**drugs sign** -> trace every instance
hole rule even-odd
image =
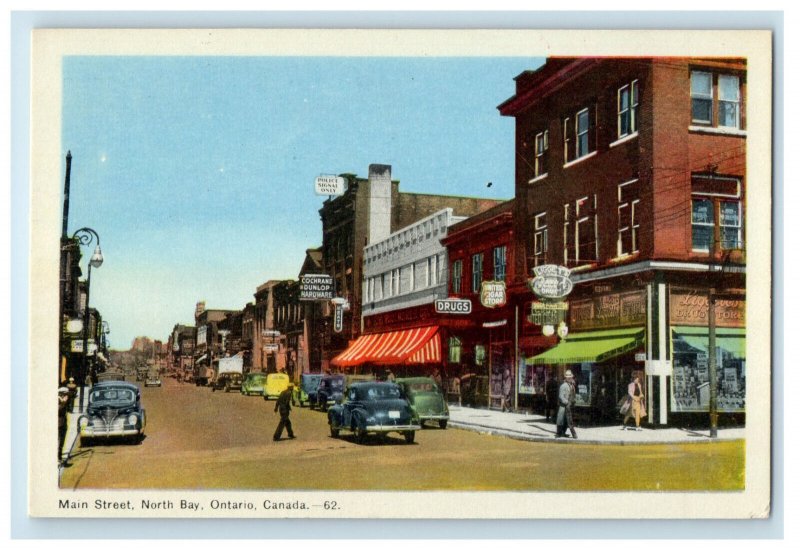
[[[558,299],[566,297],[572,290],[573,284],[570,278],[570,270],[565,267],[551,264],[534,267],[535,277],[529,281],[529,285],[533,293],[541,298],[550,299]]]
[[[449,314],[470,314],[472,309],[472,304],[470,300],[460,299],[440,299],[435,301],[435,307],[436,313]]]
[[[325,274],[306,274],[301,276],[300,281],[300,295],[299,299],[302,301],[327,300],[333,298],[333,279],[331,275]]]

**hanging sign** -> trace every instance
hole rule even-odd
[[[488,308],[503,307],[506,303],[506,289],[505,282],[501,281],[483,281],[481,285],[480,300],[483,306]]]
[[[535,277],[528,282],[530,288],[534,294],[544,299],[560,299],[569,295],[573,288],[573,284],[570,278],[570,270],[562,266],[551,264],[546,264],[534,268]]]
[[[303,301],[320,300],[326,300],[333,298],[333,289],[334,285],[332,276],[327,274],[305,274],[300,277],[300,293],[299,300]]]
[[[345,180],[343,177],[339,177],[332,175],[323,175],[315,178],[315,193],[318,195],[340,195],[344,194]]]
[[[435,300],[435,309],[436,313],[451,314],[470,314],[472,310],[472,304],[471,300],[465,299],[458,299],[453,298],[449,299],[443,299]]]
[[[349,303],[346,299],[342,298],[334,298],[330,301],[334,304],[334,323],[333,328],[336,333],[341,333],[343,329],[343,314],[346,309],[349,309]]]

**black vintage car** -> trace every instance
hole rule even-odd
[[[340,374],[326,374],[321,379],[317,388],[315,405],[323,411],[327,411],[329,403],[335,402],[342,397],[345,385],[345,376]]]
[[[212,391],[221,390],[228,392],[232,390],[236,391],[240,391],[242,387],[242,383],[243,379],[242,374],[236,372],[232,373],[223,373],[218,375],[211,385]]]
[[[399,385],[389,382],[365,382],[354,384],[347,388],[343,400],[330,408],[328,415],[331,436],[335,438],[339,436],[340,431],[351,431],[355,436],[357,442],[362,443],[369,432],[384,435],[390,432],[402,433],[407,443],[414,443],[415,433],[421,426],[416,414],[404,397]]]
[[[87,411],[78,419],[78,424],[82,445],[92,440],[122,439],[126,438],[138,443],[143,439],[146,422],[145,411],[141,404],[141,394],[140,389],[136,384],[120,381],[107,381],[94,384],[89,391]]]

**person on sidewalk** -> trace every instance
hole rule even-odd
[[[294,387],[294,384],[290,383],[286,389],[281,392],[276,402],[274,412],[280,412],[280,421],[274,434],[273,438],[274,442],[280,440],[285,427],[290,440],[295,438],[290,419],[291,404]]]
[[[511,398],[513,386],[513,382],[510,370],[509,368],[506,368],[504,372],[502,382],[503,402],[502,411],[504,412],[513,410],[512,405],[512,398]]]
[[[634,373],[631,382],[628,386],[628,397],[630,405],[624,417],[621,430],[627,429],[626,423],[632,416],[635,420],[635,431],[641,431],[640,422],[643,417],[647,415],[644,406],[644,395],[639,378],[638,373]]]
[[[571,370],[566,370],[564,380],[559,389],[559,406],[556,423],[556,438],[566,437],[567,428],[569,428],[573,439],[577,439],[577,436],[573,420],[573,409],[575,401],[575,388],[574,377]]]
[[[69,392],[68,388],[64,387],[60,387],[58,391],[58,443],[57,454],[58,464],[62,466],[62,453],[67,431],[67,414],[70,401]]]
[[[548,421],[552,419],[555,423],[558,407],[559,386],[555,377],[550,376],[545,384],[546,404],[546,420]]]
[[[68,409],[69,411],[73,411],[75,407],[75,400],[78,393],[78,387],[75,381],[74,377],[70,377],[67,386],[69,398]]]

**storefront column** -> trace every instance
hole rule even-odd
[[[653,415],[656,404],[653,392],[653,377],[658,377],[658,423],[662,425],[667,424],[668,407],[668,378],[671,374],[671,364],[669,360],[669,329],[667,319],[666,294],[666,283],[650,283],[647,288],[647,359],[645,363],[645,373],[647,377],[648,399],[648,417],[656,421]]]

